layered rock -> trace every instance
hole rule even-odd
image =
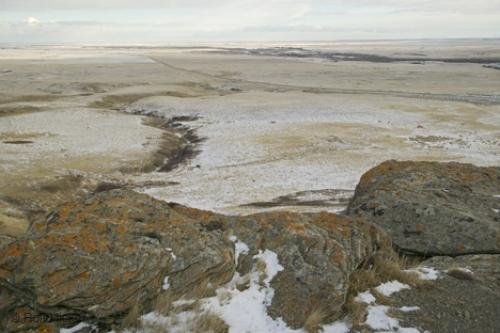
[[[250,271],[252,258],[258,251],[267,249],[277,253],[280,263],[284,268],[270,284],[276,290],[268,313],[274,318],[281,317],[292,327],[301,327],[312,312],[320,310],[332,319],[339,315],[345,300],[350,274],[354,271],[378,249],[388,247],[389,239],[379,229],[358,218],[352,218],[328,213],[306,214],[283,212],[271,212],[242,217],[233,217],[225,218],[207,212],[211,218],[205,217],[213,228],[219,226],[230,232],[249,247],[249,252],[239,256],[238,271],[242,275]],[[174,209],[194,219],[198,219],[199,211],[180,206],[174,205]]]
[[[125,315],[138,306],[141,312],[151,311],[153,304],[161,293],[170,293],[173,299],[182,297],[200,285],[211,285],[214,289],[229,281],[237,270],[242,274],[248,271],[252,255],[266,249],[276,252],[283,269],[270,283],[276,291],[268,312],[274,317],[282,317],[291,327],[301,327],[312,310],[321,309],[333,318],[339,315],[347,291],[349,275],[379,248],[389,241],[376,227],[357,218],[353,219],[325,213],[315,214],[270,213],[243,217],[229,217],[158,201],[146,195],[126,190],[112,190],[60,206],[45,218],[35,221],[23,238],[7,244],[0,249],[0,282],[2,297],[0,312],[3,329],[9,331],[38,327],[40,322],[18,319],[31,312],[30,317],[40,316],[63,327],[84,320],[109,328],[120,321]],[[250,250],[235,261],[234,236],[247,244]]]
[[[395,245],[406,252],[428,255],[448,255],[453,256],[465,254],[490,253],[500,253],[500,167],[479,167],[469,164],[425,162],[407,162],[387,161],[370,170],[363,175],[356,189],[354,197],[350,203],[347,211],[349,215],[361,216],[383,228],[392,236]]]

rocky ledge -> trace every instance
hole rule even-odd
[[[395,245],[402,251],[425,256],[442,255],[453,256],[469,254],[500,254],[500,167],[479,167],[469,164],[452,163],[387,161],[370,170],[363,175],[356,189],[355,194],[348,207],[348,215],[362,216],[390,233]]]
[[[173,302],[184,297],[200,286],[209,286],[215,290],[230,281],[236,273],[243,276],[253,270],[255,256],[266,251],[277,255],[281,270],[271,282],[274,294],[268,310],[271,317],[281,318],[292,327],[302,327],[309,313],[321,307],[332,320],[339,316],[345,299],[350,274],[389,240],[377,227],[360,219],[325,213],[313,214],[273,213],[241,217],[229,217],[156,200],[146,195],[127,190],[110,190],[79,201],[65,204],[56,209],[45,219],[35,221],[26,236],[3,247],[0,253],[0,279],[4,297],[1,306],[4,327],[12,331],[37,327],[37,323],[14,320],[31,311],[33,317],[68,318],[63,324],[87,320],[109,329],[121,321],[134,307],[139,306],[141,312],[152,311],[159,295],[168,292]]]
[[[216,309],[217,319],[207,320],[212,326],[183,329],[189,331],[238,332],[240,328],[281,332],[297,328],[313,332],[336,328],[340,333],[352,330],[367,332],[403,330],[398,320],[388,317],[388,307],[375,304],[385,299],[373,296],[387,293],[387,287],[373,285],[398,277],[415,286],[400,266],[376,263],[382,258],[395,258],[392,246],[401,253],[416,255],[416,261],[426,260],[413,270],[442,276],[431,288],[403,290],[393,302],[425,308],[428,303],[433,307],[400,321],[413,327],[406,332],[432,331],[447,332],[500,332],[499,308],[500,282],[500,168],[482,168],[467,164],[387,161],[363,175],[345,214],[273,212],[247,216],[225,216],[161,201],[130,190],[115,189],[94,194],[59,206],[44,218],[35,218],[25,236],[0,243],[0,330],[7,332],[52,332],[84,322],[70,332],[107,331],[137,326],[137,318],[162,324],[164,330],[142,329],[146,332],[176,331],[180,313],[191,322],[190,313],[206,317],[210,315],[208,308]],[[453,303],[457,288],[481,296],[481,301],[467,303],[463,296]],[[339,326],[320,326],[340,319],[352,323]],[[364,311],[352,306],[353,299],[365,304]],[[455,313],[463,313],[464,321],[452,323]],[[185,310],[198,299],[196,312]],[[261,322],[251,311],[259,311],[264,318]],[[472,316],[488,325],[477,324]],[[247,326],[242,326],[242,318],[247,318]],[[362,294],[360,288],[372,288]],[[400,289],[411,288],[400,283]]]

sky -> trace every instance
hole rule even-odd
[[[500,38],[500,0],[341,0],[157,0],[0,0],[0,43],[66,43],[119,44],[123,43],[144,44],[152,43],[169,44],[188,42],[286,41],[321,41],[363,39],[476,38]]]

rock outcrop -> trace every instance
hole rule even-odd
[[[252,255],[261,250],[275,251],[283,268],[272,281],[275,294],[268,312],[273,317],[282,317],[291,327],[301,327],[310,313],[316,309],[322,309],[332,318],[338,316],[346,295],[350,274],[379,248],[389,243],[385,234],[372,225],[358,218],[353,219],[325,213],[317,214],[268,213],[244,217],[229,217],[158,201],[146,195],[127,190],[111,190],[62,205],[47,216],[34,222],[24,237],[8,243],[0,249],[0,318],[3,332],[39,327],[40,322],[31,318],[41,318],[55,326],[68,326],[85,320],[106,328],[112,327],[137,306],[142,313],[150,311],[161,293],[170,293],[173,300],[181,298],[200,285],[211,285],[214,289],[231,280],[237,269],[242,275],[250,269]],[[234,236],[248,245],[249,251],[235,260]]]
[[[332,318],[339,314],[344,303],[350,275],[354,271],[378,249],[387,247],[389,243],[387,236],[374,226],[369,224],[358,218],[351,218],[329,213],[303,214],[284,212],[271,212],[242,217],[223,217],[205,211],[206,216],[201,220],[210,221],[211,228],[218,226],[230,232],[249,247],[248,253],[239,256],[237,271],[242,275],[250,271],[252,258],[260,250],[270,250],[276,253],[284,270],[278,274],[270,285],[276,290],[269,312],[273,318],[281,317],[292,327],[298,328],[302,326],[311,312],[321,310]],[[174,204],[174,210],[200,221],[199,211]]]
[[[407,162],[387,161],[370,170],[363,175],[356,189],[354,197],[350,203],[347,211],[350,216],[361,216],[381,227],[391,235],[394,243],[402,251],[424,255],[445,255],[454,256],[466,254],[493,254],[500,253],[500,167],[478,167],[470,164],[425,162]]]

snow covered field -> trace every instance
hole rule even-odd
[[[479,165],[494,165],[500,163],[500,78],[497,71],[477,64],[430,63],[420,64],[405,63],[331,62],[322,60],[217,53],[217,49],[133,48],[58,47],[41,46],[28,48],[3,48],[0,53],[0,109],[14,113],[0,118],[0,129],[3,142],[26,137],[36,143],[23,145],[0,144],[1,168],[10,179],[36,161],[47,160],[60,174],[79,165],[66,165],[71,156],[86,156],[84,169],[92,171],[89,166],[100,165],[105,169],[116,169],[145,158],[159,142],[160,130],[141,126],[139,116],[124,116],[115,110],[147,112],[157,111],[166,117],[197,116],[197,120],[183,123],[206,140],[198,145],[201,154],[169,173],[114,176],[129,181],[168,181],[170,185],[146,189],[148,193],[158,198],[200,208],[239,214],[272,209],[284,209],[302,211],[339,210],[363,173],[371,167],[387,159],[429,160],[470,162]],[[499,53],[494,44],[466,46],[459,43],[450,49],[434,44],[360,43],[304,45],[318,50],[374,52],[390,56],[419,49],[421,54],[450,57],[452,48],[460,57]],[[124,103],[102,102],[111,97]],[[293,198],[292,202],[281,202],[283,196]],[[341,202],[333,194],[339,191]]]

